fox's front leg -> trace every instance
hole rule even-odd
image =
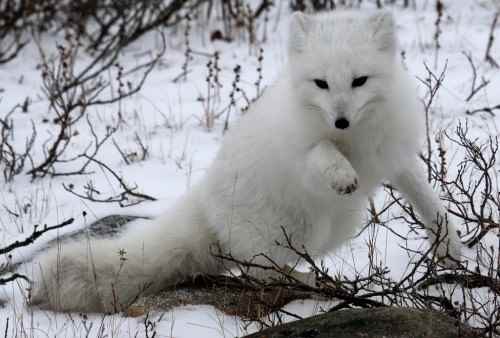
[[[332,189],[341,195],[353,193],[357,188],[358,184],[358,176],[351,164],[347,159],[330,140],[324,140],[311,149],[307,156],[306,183],[312,191],[325,191],[325,189]]]
[[[435,241],[438,235],[441,242],[437,252],[439,256],[444,257],[448,255],[455,259],[460,259],[461,247],[461,242],[454,224],[448,218],[447,213],[442,204],[437,192],[435,192],[427,181],[424,176],[423,168],[416,161],[405,169],[398,172],[392,180],[396,186],[415,207],[419,213],[426,227],[426,231],[429,237],[430,241]]]

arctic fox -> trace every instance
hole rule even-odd
[[[214,243],[237,259],[247,260],[262,252],[284,266],[297,260],[291,251],[276,245],[284,236],[282,226],[295,243],[303,244],[313,254],[319,256],[339,247],[355,233],[366,205],[367,198],[383,180],[388,180],[414,204],[428,228],[429,237],[433,239],[438,227],[437,219],[446,213],[437,195],[427,183],[417,156],[424,127],[422,108],[410,79],[403,70],[398,59],[394,25],[392,15],[386,12],[337,11],[318,15],[294,14],[291,18],[288,49],[288,64],[277,80],[227,134],[214,161],[203,179],[152,225],[127,232],[121,238],[74,242],[50,250],[39,257],[39,271],[34,278],[32,304],[59,311],[75,311],[108,312],[127,304],[143,290],[154,292],[166,285],[173,284],[196,274],[220,272],[220,264],[210,253]],[[444,229],[448,236],[439,249],[440,254],[460,255],[458,234],[451,223]],[[251,273],[267,278],[266,272],[257,269]]]

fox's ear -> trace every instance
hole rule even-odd
[[[374,40],[378,45],[379,50],[384,51],[390,52],[394,52],[396,47],[395,27],[394,20],[392,13],[385,11],[379,11],[370,18],[370,23],[372,26],[372,32]]]
[[[305,48],[307,36],[312,24],[312,19],[310,16],[298,11],[294,12],[291,18],[289,32],[289,42],[288,40],[289,50],[291,51],[301,53]]]

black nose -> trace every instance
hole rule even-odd
[[[339,129],[345,129],[349,127],[349,121],[345,118],[340,118],[335,121],[335,127]]]

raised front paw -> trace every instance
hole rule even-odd
[[[353,169],[349,170],[337,168],[331,168],[331,170],[327,170],[326,175],[329,180],[331,188],[336,191],[339,195],[343,195],[350,194],[357,190],[358,186],[358,178],[356,173]]]

